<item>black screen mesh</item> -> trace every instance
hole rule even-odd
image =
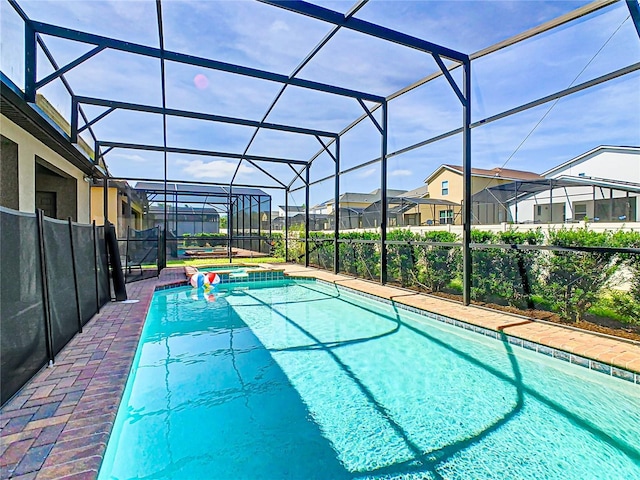
[[[0,318],[1,346],[0,350],[1,400],[2,405],[10,398],[47,362],[46,337],[45,329],[42,284],[37,227],[37,217],[33,214],[24,214],[0,208],[0,230],[2,237],[0,244]]]
[[[110,284],[109,279],[108,258],[106,249],[104,227],[98,227],[96,240],[97,244],[98,262],[97,261],[98,268],[99,300],[101,306],[111,300]]]
[[[54,355],[58,353],[79,330],[77,312],[77,305],[72,261],[69,228],[68,222],[50,219],[45,217],[43,224],[46,268],[49,290],[49,299],[51,319],[51,326]]]
[[[93,316],[97,312],[96,283],[93,237],[93,226],[74,224],[73,228],[74,248],[79,289],[78,293],[80,302],[82,325],[86,324]]]
[[[151,277],[157,275],[158,255],[158,238],[159,228],[155,227],[144,230],[137,230],[129,228],[127,231],[127,238],[123,241],[119,241],[119,247],[123,258],[122,265],[125,274],[126,283]]]

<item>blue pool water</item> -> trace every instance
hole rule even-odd
[[[245,270],[248,268],[260,268],[259,266],[249,267],[245,265],[224,265],[226,266],[204,267],[197,269],[202,272],[211,272],[226,271]]]
[[[220,289],[214,303],[196,295],[188,288],[169,289],[155,294],[99,476],[99,480],[139,478],[160,479],[554,479],[640,479],[640,386],[429,319],[316,282],[281,281],[243,284],[243,288]]]

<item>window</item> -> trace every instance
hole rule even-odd
[[[587,215],[587,204],[574,204],[574,219],[577,220],[583,220]]]
[[[453,224],[453,210],[443,210],[439,212],[439,223],[442,224]]]
[[[447,181],[442,181],[442,195],[444,196],[448,195],[449,191],[449,182]]]

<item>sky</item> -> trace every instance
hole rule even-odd
[[[472,122],[479,120],[640,61],[640,42],[625,2],[619,2],[586,17],[472,62]],[[640,72],[635,72],[607,83],[472,130],[472,163],[477,168],[507,167],[540,173],[600,145],[640,145]],[[287,75],[291,73],[332,27],[326,23],[254,1],[166,1],[162,2],[165,49]],[[371,0],[357,12],[356,17],[466,53],[473,53],[588,3],[584,1],[433,1]],[[301,78],[385,96],[439,70],[430,55],[342,28],[297,76]],[[281,84],[166,61],[167,107],[262,121]],[[159,48],[155,1],[22,1],[18,2],[31,19]],[[237,153],[308,160],[323,149],[315,137],[260,129],[251,142],[255,128],[171,117],[167,121],[168,146]],[[65,74],[76,95],[162,106],[160,61],[107,49]],[[462,126],[461,104],[445,79],[441,77],[389,102],[389,153]],[[364,112],[356,100],[289,86],[267,117],[268,122],[339,132]],[[416,188],[441,164],[462,165],[462,138],[458,135],[388,159],[388,188],[410,190]],[[118,110],[96,123],[93,129],[100,140],[157,145],[163,145],[162,116]],[[1,1],[0,69],[20,87],[24,84],[23,22],[6,0]],[[168,178],[228,183],[238,167],[236,160],[203,156],[168,154]],[[380,157],[381,136],[371,121],[364,120],[341,138],[341,165],[344,170]],[[163,153],[116,149],[105,157],[112,176],[163,178]],[[368,192],[380,187],[380,168],[378,163],[352,171],[341,178],[341,192]],[[57,62],[62,66],[90,50],[93,46],[42,36]],[[38,90],[69,119],[70,97],[58,80]],[[276,182],[252,165],[242,161],[235,182],[272,187]],[[312,182],[333,174],[333,159],[322,153],[311,167]],[[286,185],[297,177],[287,165],[257,163]],[[311,204],[319,203],[333,196],[332,180],[311,186]],[[320,1],[315,4],[343,13],[351,9],[352,1]],[[38,80],[53,71],[42,53],[38,51]],[[304,204],[304,188],[290,195],[292,205]],[[274,205],[285,203],[282,190],[264,189],[274,196]],[[85,112],[92,119],[105,109],[86,105]],[[452,74],[461,86],[460,68]]]

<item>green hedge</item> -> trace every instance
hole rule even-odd
[[[511,306],[521,309],[533,308],[553,310],[566,320],[582,320],[588,310],[605,299],[621,317],[640,323],[640,255],[590,252],[534,250],[512,248],[472,248],[472,299]],[[387,241],[402,241],[406,244],[387,245],[387,265],[389,281],[410,288],[417,288],[431,292],[452,291],[462,282],[462,252],[460,247],[437,244],[461,242],[457,235],[446,231],[431,231],[421,235],[407,230],[394,230],[387,233]],[[528,245],[548,245],[562,247],[587,247],[592,246],[640,248],[640,232],[597,233],[585,228],[571,229],[561,228],[544,235],[541,230],[521,232],[514,229],[497,233],[472,229],[472,243],[485,244]],[[380,253],[378,243],[356,243],[360,240],[380,241],[380,234],[371,232],[344,232],[338,238],[348,241],[339,243],[340,271],[358,277],[377,279],[380,273]],[[322,239],[333,239],[332,234],[310,233],[310,264],[332,271],[333,263],[334,243]],[[610,292],[609,288],[620,269],[624,269],[630,288],[629,292]],[[293,240],[289,246],[289,256],[292,261],[304,262],[305,242]],[[274,255],[284,257],[284,240],[281,234],[274,234]],[[429,245],[416,245],[415,242],[435,242]]]

